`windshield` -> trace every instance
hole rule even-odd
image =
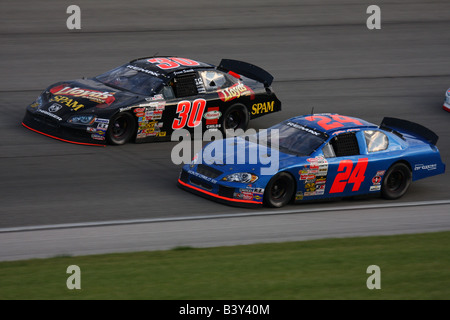
[[[150,71],[131,65],[123,65],[96,77],[96,79],[105,84],[113,87],[126,90],[137,94],[146,95],[153,95],[160,89],[163,83],[163,80],[151,74]]]
[[[300,156],[307,156],[311,154],[324,143],[327,138],[325,134],[293,122],[286,121],[269,128],[268,133],[263,136],[259,132],[258,137],[259,142],[263,141],[267,146],[275,149],[277,148],[284,153]],[[276,135],[278,129],[278,140]]]

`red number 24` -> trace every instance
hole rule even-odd
[[[305,117],[305,119],[312,122],[317,121],[317,124],[326,130],[337,129],[335,128],[344,127],[343,123],[353,123],[359,125],[363,125],[360,121],[355,118],[339,115],[333,114],[328,116],[320,115],[316,115]]]
[[[353,162],[350,160],[343,160],[339,163],[338,172],[330,190],[329,193],[339,193],[344,192],[347,183],[352,183],[353,185],[352,191],[358,191],[360,188],[362,182],[364,181],[365,177],[364,175],[367,168],[368,162],[368,158],[360,158],[356,164],[355,168],[353,170]]]

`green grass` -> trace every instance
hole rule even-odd
[[[318,299],[421,299],[450,299],[450,231],[437,233],[336,239],[212,248],[201,248],[180,247],[173,250],[75,257],[60,257],[0,263],[0,299],[146,299],[150,300],[219,299],[227,300],[262,299],[289,300]],[[66,270],[69,265],[78,265],[81,270],[81,290],[69,290],[66,286],[67,275]],[[369,276],[366,272],[369,265],[378,265],[381,270],[381,289],[368,290],[366,283]]]

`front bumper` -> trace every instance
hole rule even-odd
[[[443,108],[445,111],[450,112],[450,103],[448,103],[444,102],[443,107]]]
[[[194,171],[188,170],[183,166],[178,181],[178,186],[183,189],[192,193],[217,202],[233,206],[252,208],[260,208],[263,204],[263,194],[254,192],[250,190],[243,192],[243,189],[247,189],[249,188],[244,186],[238,187],[231,187],[219,181],[212,181],[212,179],[204,179],[200,176],[194,174]]]
[[[22,124],[25,127],[30,130],[49,137],[62,141],[76,144],[98,146],[105,146],[105,140],[96,140],[92,138],[92,133],[86,132],[86,126],[71,126],[64,122],[54,118],[52,118],[38,112],[33,112],[27,109]]]
[[[450,89],[448,89],[445,95],[445,99],[443,105],[443,109],[448,112],[450,112]]]

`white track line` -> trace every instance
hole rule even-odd
[[[244,217],[253,216],[276,215],[304,213],[353,210],[376,209],[386,208],[424,206],[435,205],[443,205],[450,204],[450,200],[435,200],[433,201],[427,201],[409,202],[386,204],[378,204],[336,207],[309,209],[275,210],[267,211],[256,211],[237,213],[208,215],[166,218],[137,219],[88,222],[61,224],[45,225],[28,226],[4,228],[0,228],[0,233],[30,231],[56,229],[75,228],[85,227],[104,226],[118,225],[139,224],[162,222],[184,221],[193,220],[215,219],[228,218]]]

